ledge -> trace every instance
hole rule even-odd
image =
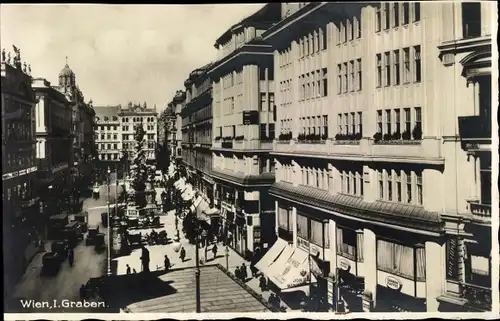
[[[269,193],[274,196],[310,205],[349,216],[355,219],[366,221],[373,224],[382,223],[393,225],[397,225],[408,228],[415,229],[417,232],[421,230],[440,234],[444,232],[444,224],[439,213],[428,211],[421,207],[410,205],[380,201],[371,202],[366,202],[361,198],[349,195],[341,194],[333,194],[327,191],[306,186],[293,186],[292,184],[284,182],[277,182],[271,188]]]
[[[268,185],[272,185],[275,180],[275,173],[264,173],[260,175],[246,175],[242,173],[223,169],[215,169],[215,167],[212,171],[212,178],[223,180],[235,184],[242,186]]]

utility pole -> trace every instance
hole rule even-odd
[[[108,208],[107,215],[107,231],[108,245],[107,249],[108,254],[107,263],[107,276],[111,276],[111,247],[110,240],[111,242],[110,227],[110,182],[111,176],[110,178],[111,172],[109,166],[107,171],[108,175],[107,184],[107,210]]]

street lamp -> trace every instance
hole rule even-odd
[[[111,171],[109,167],[108,166],[107,175],[108,173],[107,182],[107,232],[108,244],[107,248],[108,252],[107,265],[107,275],[110,276],[111,274],[111,243],[110,222],[110,179]]]

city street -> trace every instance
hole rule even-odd
[[[89,311],[89,308],[74,308],[54,307],[51,309],[42,309],[24,308],[20,306],[20,300],[35,300],[39,302],[51,302],[64,300],[79,301],[79,289],[81,285],[86,283],[90,278],[98,277],[104,275],[106,271],[106,256],[107,254],[105,250],[100,253],[96,252],[93,246],[86,246],[83,239],[74,250],[75,258],[72,268],[67,260],[61,264],[59,272],[54,276],[41,276],[42,258],[45,253],[38,253],[31,262],[22,278],[16,287],[13,297],[11,301],[14,306],[9,309],[14,309],[18,312],[65,312],[78,312]],[[106,233],[106,229],[102,226],[101,219],[101,213],[106,211],[107,186],[101,186],[100,191],[100,198],[96,200],[91,199],[84,199],[83,210],[89,213],[88,220],[89,226],[95,225],[99,225],[101,233]],[[45,245],[45,250],[49,252],[51,243],[49,240]],[[110,192],[113,197],[114,194],[114,185],[110,186]]]

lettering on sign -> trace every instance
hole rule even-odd
[[[387,276],[386,279],[386,283],[387,287],[396,290],[400,290],[402,286],[402,283],[396,278],[392,276]]]
[[[340,259],[339,263],[339,267],[343,270],[348,271],[350,268],[350,264],[344,259]]]
[[[466,149],[471,150],[479,150],[479,144],[475,143],[467,143],[466,145]]]

